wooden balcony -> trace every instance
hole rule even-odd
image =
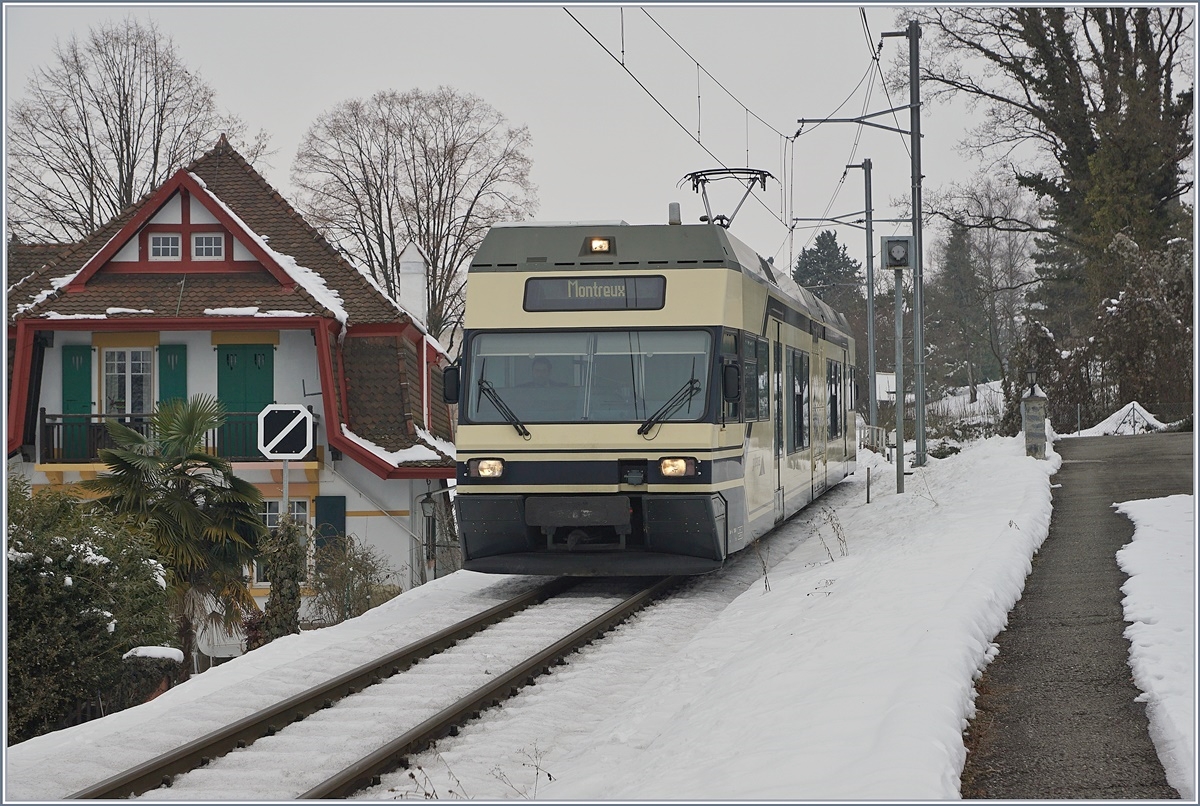
[[[38,464],[100,464],[99,453],[101,449],[115,447],[106,428],[107,420],[115,420],[143,434],[148,432],[150,415],[80,414],[53,414],[41,409],[39,413]],[[232,412],[225,415],[225,423],[221,428],[208,432],[204,438],[203,447],[205,451],[235,462],[271,462],[259,452],[257,445],[258,412]],[[315,451],[304,460],[315,461]]]

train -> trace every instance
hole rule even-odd
[[[722,220],[683,225],[673,204],[665,224],[630,225],[623,221],[499,224],[491,227],[469,265],[461,358],[443,374],[444,399],[458,405],[455,513],[465,569],[488,573],[587,576],[693,575],[711,572],[855,471],[855,345],[847,319],[731,234]]]

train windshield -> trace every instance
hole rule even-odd
[[[704,415],[708,394],[712,338],[708,331],[631,330],[627,331],[573,331],[522,333],[479,332],[469,343],[470,379],[466,397],[467,417],[474,423],[506,423],[514,417],[522,423],[615,422],[643,422],[655,415],[655,421],[698,421]]]

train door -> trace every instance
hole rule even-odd
[[[812,359],[811,394],[813,402],[812,433],[812,449],[813,477],[812,490],[814,498],[826,489],[828,482],[827,476],[829,419],[825,353],[817,336],[812,334]]]
[[[835,479],[842,479],[846,474],[846,435],[848,431],[846,424],[846,417],[850,408],[846,404],[846,350],[833,349],[826,363],[826,378],[829,415],[829,458],[828,465],[834,465],[828,469]]]
[[[773,443],[771,405],[770,343],[767,330],[762,336],[749,332],[743,333],[743,405],[745,424],[744,471],[748,529],[747,538],[752,539],[765,532],[773,522],[774,506],[773,502],[777,476],[773,454]]]
[[[847,351],[843,349],[843,399],[844,421],[842,446],[843,466],[842,477],[853,471],[853,467],[850,465],[851,447],[854,443],[855,435],[855,410],[856,402],[854,392],[854,368]]]
[[[782,324],[774,320],[774,334],[772,372],[773,421],[774,439],[774,519],[777,524],[785,518],[783,471],[785,462],[784,453],[783,364]]]

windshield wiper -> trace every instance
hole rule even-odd
[[[640,426],[636,432],[640,435],[645,435],[659,422],[665,419],[687,402],[698,393],[701,387],[700,381],[693,377],[686,382],[674,395],[646,420]]]
[[[508,424],[512,425],[520,436],[527,439],[531,434],[518,417],[503,400],[490,381],[482,379],[478,382],[480,390],[494,406]]]

